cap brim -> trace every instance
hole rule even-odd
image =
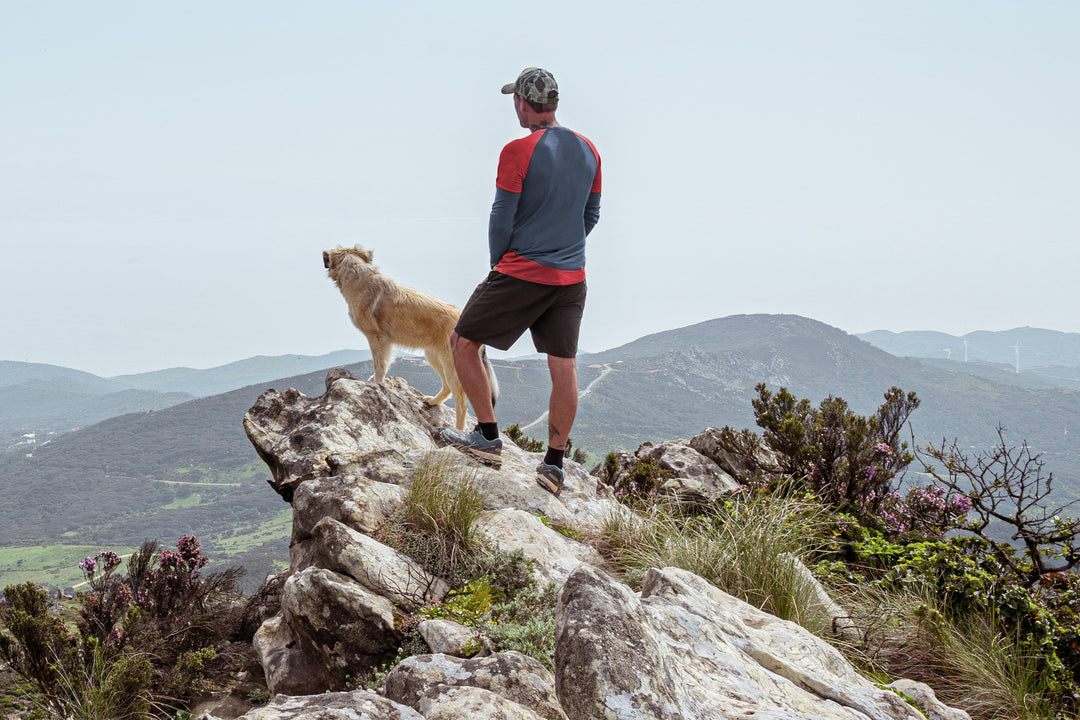
[[[516,82],[502,86],[501,91],[502,94],[514,94],[516,86]]]

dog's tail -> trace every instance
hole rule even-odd
[[[486,353],[486,347],[481,347],[481,357],[488,379],[491,391],[491,397],[492,407],[496,405],[500,390],[497,378],[495,374],[494,369]]]

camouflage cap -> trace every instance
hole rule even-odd
[[[545,104],[555,103],[559,100],[557,83],[551,73],[540,68],[530,67],[522,71],[515,82],[503,86],[501,90],[503,94],[515,94],[533,102]]]

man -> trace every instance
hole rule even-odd
[[[485,462],[499,464],[502,446],[480,349],[486,345],[507,351],[528,328],[537,351],[546,354],[552,385],[549,406],[548,445],[545,457],[537,468],[539,485],[558,496],[564,480],[563,460],[567,439],[576,414],[578,395],[575,361],[580,324],[586,298],[585,267],[585,238],[599,220],[601,173],[599,155],[590,140],[558,124],[555,117],[559,96],[556,81],[548,71],[533,67],[523,70],[515,82],[502,87],[502,93],[511,95],[520,125],[531,133],[504,146],[498,166],[496,195],[489,219],[489,247],[491,271],[470,297],[451,336],[455,367],[479,423],[469,434],[445,428],[442,439]]]

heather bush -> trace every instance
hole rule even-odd
[[[665,480],[673,476],[672,471],[662,467],[656,459],[648,456],[638,456],[625,473],[615,478],[613,489],[615,498],[622,503],[634,507],[649,507],[656,503],[659,490]],[[614,458],[614,454],[610,454],[608,458]]]
[[[238,606],[235,584],[243,571],[237,568],[204,575],[202,569],[207,561],[195,536],[182,536],[174,549],[160,549],[156,542],[147,542],[129,558],[127,573],[120,574],[121,559],[109,550],[83,560],[79,565],[87,577],[87,589],[78,594],[79,611],[74,635],[47,604],[44,591],[31,584],[6,587],[0,620],[8,632],[0,634],[0,656],[37,691],[43,705],[62,717],[93,718],[136,718],[162,713],[168,705],[181,706],[201,687],[207,667],[228,638]]]
[[[944,487],[911,487],[903,497],[898,491],[905,472],[915,456],[900,437],[911,413],[921,404],[916,394],[894,387],[884,394],[884,402],[873,415],[866,417],[856,415],[842,398],[828,397],[815,409],[807,399],[797,399],[783,387],[774,395],[761,383],[756,388],[759,397],[752,401],[758,425],[764,429],[763,441],[779,455],[786,473],[804,484],[806,489],[841,513],[850,513],[863,525],[893,536],[906,534],[939,536],[962,523],[971,503],[963,494]]]

